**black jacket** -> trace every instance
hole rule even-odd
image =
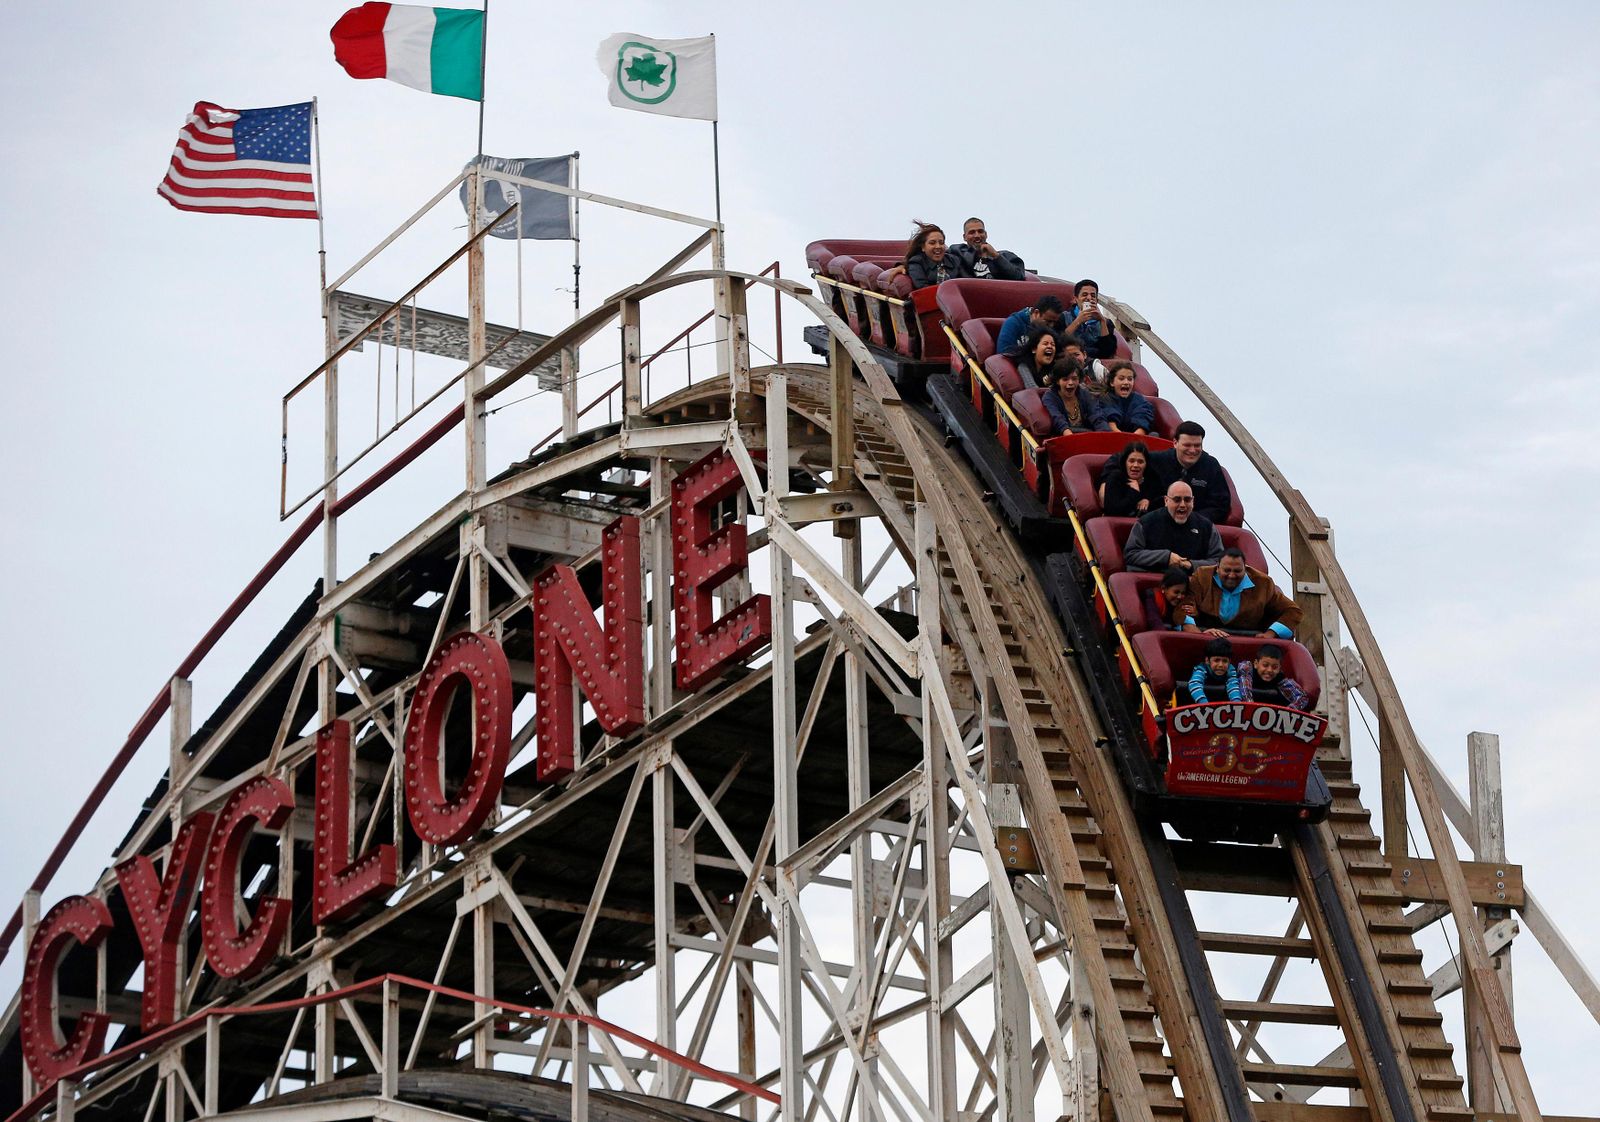
[[[1124,558],[1128,569],[1134,571],[1163,572],[1171,565],[1170,554],[1175,553],[1197,565],[1218,563],[1223,555],[1223,546],[1220,536],[1209,519],[1194,513],[1182,524],[1176,523],[1164,507],[1141,516],[1133,526],[1124,549]]]
[[[1022,259],[1010,251],[999,250],[995,258],[983,259],[988,271],[987,276],[992,279],[1015,280],[1025,280],[1026,272]],[[977,251],[963,241],[947,248],[947,256],[954,255],[959,258],[967,271],[964,275],[981,278],[985,274],[980,269]]]
[[[1181,481],[1190,485],[1195,497],[1195,512],[1215,522],[1221,522],[1227,517],[1232,505],[1232,497],[1228,482],[1218,461],[1208,453],[1204,453],[1192,468],[1185,468],[1178,460],[1175,448],[1153,453],[1149,458],[1148,472],[1157,483],[1163,497],[1172,483]]]
[[[1148,500],[1147,512],[1163,509],[1164,490],[1155,483],[1147,471],[1141,481],[1142,485],[1138,490],[1132,487],[1119,461],[1115,466],[1108,465],[1103,473],[1104,494],[1101,506],[1104,514],[1115,517],[1138,516],[1137,505],[1141,499]]]
[[[948,248],[944,258],[937,264],[924,253],[919,253],[911,257],[906,263],[907,271],[915,290],[940,283],[946,280],[972,276],[963,259]]]

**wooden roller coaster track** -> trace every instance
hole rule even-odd
[[[50,1023],[93,1009],[127,1026],[115,1048],[40,1088],[21,1069],[17,1000],[0,1025],[11,1117],[282,1117],[542,1117],[558,1103],[574,1117],[744,1117],[978,1120],[1034,1118],[1037,1102],[1074,1119],[1321,1122],[1540,1119],[1494,956],[1506,943],[1505,924],[1484,930],[1478,864],[1459,860],[1431,770],[1321,521],[1224,405],[1131,308],[1107,301],[1119,321],[1187,383],[1254,463],[1289,513],[1297,595],[1310,605],[1329,693],[1342,693],[1351,674],[1325,629],[1345,622],[1382,724],[1382,836],[1373,831],[1346,740],[1318,752],[1334,801],[1326,822],[1300,825],[1264,847],[1178,841],[1129,798],[1110,748],[1133,731],[1108,698],[1113,676],[1071,563],[1028,550],[999,518],[931,411],[907,399],[844,322],[793,282],[717,270],[680,274],[669,268],[588,314],[492,381],[466,379],[465,423],[477,431],[493,398],[607,327],[622,326],[621,424],[577,434],[489,481],[471,450],[467,490],[340,584],[310,598],[217,714],[189,739],[175,734],[174,768],[116,857],[168,858],[181,816],[217,806],[250,777],[280,777],[301,797],[277,843],[259,830],[239,859],[251,902],[270,891],[295,903],[281,956],[256,978],[234,983],[184,962],[179,1025],[141,1038],[137,1003],[124,993],[140,962],[126,942],[64,958]],[[588,731],[575,773],[551,784],[515,762],[486,830],[459,845],[423,845],[404,831],[401,728],[430,656],[454,626],[492,637],[524,657],[536,575],[553,563],[595,577],[603,527],[620,514],[639,518],[649,584],[647,720],[623,736]],[[744,489],[720,517],[760,519],[749,548],[768,559],[771,651],[696,694],[671,681],[672,479],[683,466],[718,452],[736,463]],[[309,918],[310,814],[317,724],[350,721],[357,837],[393,838],[399,881],[382,910],[320,925]],[[722,374],[651,401],[641,382],[640,305],[656,293],[711,283],[726,332]],[[829,331],[825,362],[750,367],[745,289],[763,285],[815,315]],[[1472,1106],[1438,998],[1466,983],[1489,1084]],[[1221,892],[1293,912],[1283,934],[1199,927],[1204,896]],[[1426,973],[1416,931],[1446,915],[1455,920],[1461,959],[1453,977]],[[892,556],[912,579],[883,604],[866,589]],[[1225,994],[1239,958],[1269,964],[1255,993]],[[880,524],[893,549],[864,577],[863,530]],[[1405,847],[1408,790],[1433,856],[1414,859]],[[1318,1001],[1279,999],[1280,981],[1295,970]],[[601,999],[626,1006],[631,1035],[598,1015]],[[729,606],[753,590],[746,574],[718,593]],[[840,559],[832,559],[810,525],[834,527]],[[537,717],[520,715],[512,744],[529,746]],[[818,625],[796,632],[795,605],[809,605]],[[847,894],[834,912],[813,903],[828,888]],[[1290,1030],[1321,1030],[1316,1056]],[[394,983],[400,975],[432,980],[413,994]],[[507,1083],[511,1070],[564,1081]],[[109,870],[95,891],[120,900]]]

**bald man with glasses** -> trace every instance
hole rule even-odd
[[[1224,548],[1219,533],[1209,519],[1196,512],[1193,491],[1187,483],[1173,482],[1167,490],[1162,509],[1143,514],[1134,525],[1124,548],[1125,563],[1130,571],[1163,572],[1174,566],[1192,572],[1197,565],[1215,564],[1222,559]]]

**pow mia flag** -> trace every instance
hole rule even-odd
[[[535,240],[572,240],[572,197],[485,177],[480,222],[487,223],[506,211],[513,203],[520,203],[516,214],[496,224],[491,231],[491,236],[509,239],[520,237]],[[572,170],[577,157],[575,153],[558,157],[510,159],[486,156],[467,162],[468,170],[480,163],[487,170],[566,187],[571,185]],[[459,193],[463,208],[471,215],[471,183],[464,181]]]

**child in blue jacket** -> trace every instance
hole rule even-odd
[[[1225,638],[1217,637],[1206,644],[1203,660],[1195,667],[1188,681],[1188,689],[1193,702],[1199,704],[1210,702],[1243,701],[1238,671],[1233,663],[1231,643]]]

